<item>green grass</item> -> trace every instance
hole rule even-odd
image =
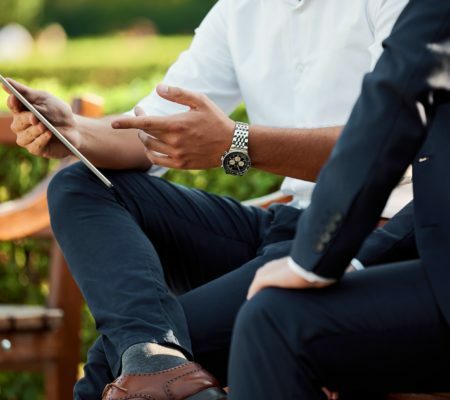
[[[179,53],[188,48],[191,41],[191,36],[175,36],[165,37],[135,38],[120,36],[111,36],[102,38],[82,38],[68,41],[66,48],[61,54],[50,56],[45,55],[35,50],[31,57],[21,62],[0,64],[0,72],[4,75],[13,77],[35,88],[46,90],[67,101],[74,97],[89,93],[94,93],[101,96],[105,99],[105,114],[116,113],[129,109],[138,101],[149,93],[163,77],[166,70],[177,58]],[[0,95],[0,111],[6,111],[6,94],[1,90]]]
[[[50,56],[41,53],[36,49],[30,57],[22,62],[6,63],[0,64],[0,67],[21,72],[32,70],[43,72],[56,69],[80,68],[85,69],[100,69],[110,66],[117,68],[130,68],[150,66],[165,68],[176,60],[179,54],[188,47],[192,39],[191,35],[183,36],[165,36],[143,37],[111,36],[96,38],[81,38],[69,40],[66,47],[62,53]]]

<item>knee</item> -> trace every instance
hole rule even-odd
[[[86,167],[80,163],[76,163],[58,172],[52,179],[49,184],[47,192],[47,198],[49,211],[53,229],[58,228],[58,222],[68,222],[68,218],[76,212],[77,207],[81,207],[89,197],[88,196],[93,195],[96,191],[103,190],[101,182],[97,181]]]
[[[294,338],[299,342],[305,342],[321,333],[321,323],[320,310],[314,299],[310,298],[307,293],[294,292],[281,289],[270,288],[262,291],[244,305],[241,309],[238,315],[235,326],[235,334],[245,338],[246,336],[253,341],[257,338],[264,338],[263,340],[271,340],[281,333],[287,337]]]
[[[47,195],[50,210],[57,208],[58,204],[66,201],[71,198],[74,193],[81,192],[86,192],[86,185],[90,184],[88,169],[82,163],[76,163],[61,170],[53,177],[48,186]]]
[[[272,334],[273,323],[276,312],[276,303],[273,301],[278,301],[276,298],[276,290],[272,289],[265,289],[243,305],[237,316],[234,329],[234,335],[242,338],[247,336],[250,338],[262,338],[264,333],[265,337]]]

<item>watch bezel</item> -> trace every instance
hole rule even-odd
[[[235,149],[225,153],[222,157],[222,167],[226,174],[237,176],[242,176],[246,174],[251,167],[251,160],[248,152],[241,150]],[[241,171],[237,170],[231,168],[227,162],[227,160],[237,155],[240,155],[245,163]]]

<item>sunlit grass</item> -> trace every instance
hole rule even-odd
[[[0,73],[16,77],[21,81],[35,88],[48,91],[67,101],[84,94],[94,93],[105,98],[105,114],[116,113],[128,110],[151,91],[163,77],[165,71],[177,58],[180,53],[188,47],[191,41],[191,36],[159,36],[143,38],[139,37],[110,36],[97,38],[85,38],[69,40],[64,51],[59,55],[45,56],[37,51],[28,59],[17,63],[6,63],[0,64]],[[0,90],[0,111],[6,111],[6,93]]]
[[[91,68],[114,67],[118,68],[144,66],[148,65],[166,67],[175,61],[180,53],[187,48],[192,40],[192,36],[165,36],[143,37],[114,36],[87,38],[70,39],[62,53],[50,56],[41,53],[36,49],[29,58],[20,62],[0,64],[0,67],[14,68],[18,70],[25,69],[41,70],[57,68]]]

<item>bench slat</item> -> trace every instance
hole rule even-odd
[[[0,305],[0,332],[11,331],[22,331],[41,330],[48,329],[52,330],[57,328],[62,322],[64,314],[62,310],[36,306]]]

